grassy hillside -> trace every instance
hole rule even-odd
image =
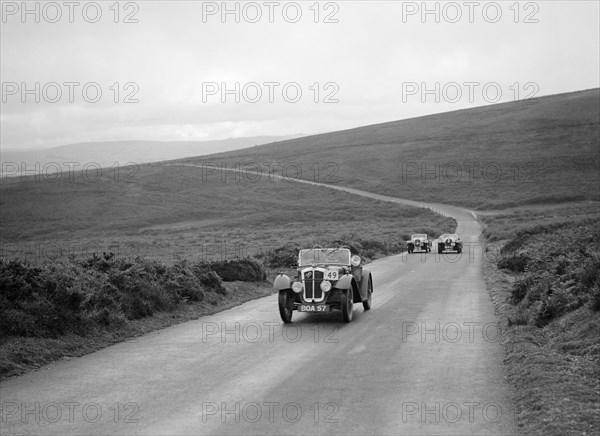
[[[179,257],[193,260],[215,260],[262,254],[287,244],[315,244],[339,239],[373,241],[392,247],[413,231],[422,230],[435,235],[454,228],[454,220],[438,216],[429,211],[381,202],[323,188],[279,181],[223,183],[219,180],[203,180],[202,173],[198,168],[145,164],[134,178],[135,183],[116,182],[110,173],[95,183],[86,180],[79,174],[71,181],[65,177],[55,182],[10,180],[3,183],[0,201],[0,214],[2,254],[10,257],[19,256],[35,260],[55,260],[68,258],[70,254],[88,256],[95,252],[112,251],[120,255],[137,255],[156,256],[169,263]]]
[[[260,163],[266,171],[265,163],[279,163],[278,169],[287,166],[287,175],[295,176],[295,164],[302,168],[302,178],[340,184],[383,194],[419,200],[458,204],[479,209],[502,208],[524,204],[547,203],[600,198],[598,187],[600,183],[600,89],[549,96],[530,101],[501,104],[374,125],[271,144],[240,151],[183,160],[187,162],[214,162],[234,169],[236,164]],[[318,175],[312,166],[315,162],[321,167]]]

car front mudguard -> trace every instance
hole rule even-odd
[[[273,287],[275,291],[278,291],[286,289],[291,289],[292,280],[288,276],[284,274],[281,274],[276,277],[274,282]]]
[[[372,278],[371,274],[369,270],[363,270],[363,278],[361,282],[360,292],[360,296],[361,300],[362,301],[366,300],[368,297],[369,280],[372,284]],[[373,288],[372,291],[374,290]]]
[[[334,287],[343,290],[352,288],[352,282],[354,281],[354,277],[350,274],[347,274],[343,276],[335,283]]]
[[[353,302],[357,303],[363,301],[363,299],[361,295],[361,291],[357,282],[355,278],[352,274],[342,276],[336,283],[335,286],[336,289],[344,290],[351,289],[353,294]],[[362,269],[361,274],[361,283],[370,276],[370,272],[368,270]],[[365,297],[366,299],[366,292]]]

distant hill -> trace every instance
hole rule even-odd
[[[154,141],[130,141],[96,142],[72,144],[45,149],[29,149],[25,151],[13,150],[1,150],[0,155],[1,168],[0,175],[18,175],[9,163],[16,163],[19,170],[24,163],[27,170],[36,169],[36,162],[42,170],[46,166],[48,172],[53,172],[55,166],[47,164],[55,163],[62,167],[64,171],[68,171],[70,162],[78,163],[80,168],[89,163],[97,164],[101,167],[109,167],[117,163],[122,166],[130,162],[137,164],[148,163],[234,150],[295,138],[302,135],[290,135],[286,136],[267,136],[247,137],[208,141],[172,141],[168,142]]]
[[[505,103],[390,122],[274,143],[250,149],[182,160],[189,163],[216,162],[229,168],[246,162],[275,163],[276,172],[286,167],[287,175],[295,176],[298,167],[302,169],[302,178],[340,184],[378,193],[417,200],[451,203],[483,209],[531,204],[596,199],[600,198],[600,89],[548,96],[529,101]],[[248,169],[257,168],[253,163]],[[317,173],[315,163],[320,166]]]

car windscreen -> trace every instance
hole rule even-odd
[[[413,236],[412,234],[412,239],[427,239],[427,236],[424,234],[414,234]]]
[[[333,264],[350,265],[350,251],[347,249],[329,249],[315,249],[301,250],[299,257],[299,266],[302,266],[314,264]]]

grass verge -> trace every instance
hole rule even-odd
[[[17,260],[0,259],[0,379],[16,375],[60,359],[82,355],[114,343],[154,330],[216,312],[271,293],[270,283],[266,282],[266,269],[254,259],[243,259],[226,263],[232,269],[239,265],[246,267],[247,271],[238,268],[236,277],[219,276],[209,263],[194,264],[184,261],[171,265],[144,258],[117,258],[112,255],[90,257],[84,261],[35,265]]]
[[[126,325],[117,329],[105,330],[94,335],[82,336],[72,333],[54,338],[8,336],[0,338],[0,380],[25,373],[32,370],[37,370],[50,363],[85,355],[119,342],[130,340],[150,332],[219,312],[239,305],[251,300],[268,296],[272,292],[271,283],[265,282],[227,282],[223,284],[227,292],[227,296],[214,292],[206,292],[203,302],[189,302],[179,305],[173,312],[156,312],[153,316],[131,321]]]
[[[574,208],[561,207],[515,211],[510,214],[485,216],[487,242],[496,241],[502,248],[495,262],[484,262],[484,276],[497,312],[504,326],[503,345],[506,351],[506,363],[510,381],[516,389],[517,423],[522,434],[598,434],[600,430],[600,313],[598,301],[600,238],[600,221],[597,205],[587,203]]]

